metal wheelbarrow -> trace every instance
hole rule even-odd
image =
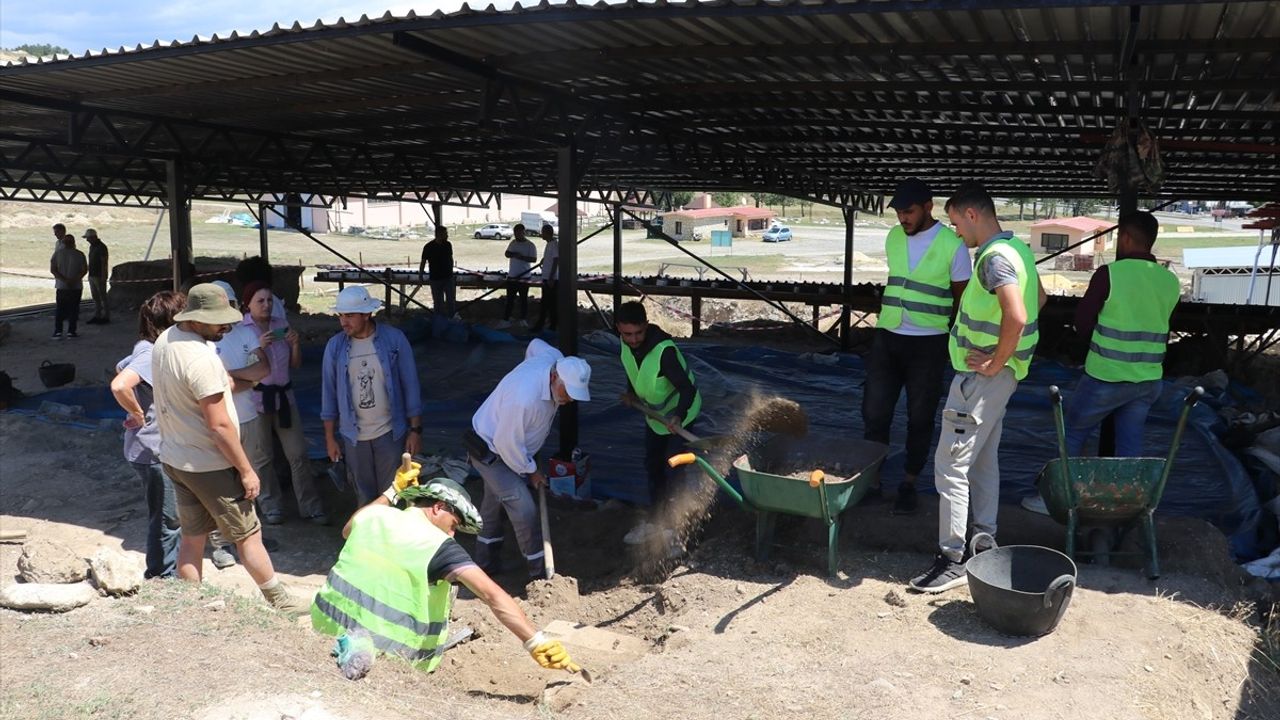
[[[822,519],[828,529],[827,572],[834,577],[838,566],[838,540],[842,513],[860,500],[878,477],[880,466],[887,453],[887,445],[870,441],[846,439],[797,438],[786,435],[778,435],[740,456],[732,463],[743,491],[740,495],[706,459],[694,453],[684,453],[668,459],[672,467],[696,463],[740,506],[756,515],[756,559],[767,560],[772,544],[777,513]]]
[[[1051,386],[1051,393],[1060,457],[1047,463],[1037,479],[1037,486],[1051,517],[1066,526],[1065,552],[1069,557],[1103,555],[1098,551],[1076,550],[1076,533],[1081,526],[1118,529],[1124,533],[1140,525],[1147,556],[1147,573],[1152,580],[1160,574],[1153,515],[1161,500],[1190,411],[1204,394],[1203,388],[1196,387],[1188,395],[1182,407],[1167,457],[1097,457],[1068,457],[1061,394],[1057,386]],[[1105,554],[1143,554],[1139,553],[1116,553],[1109,551]]]

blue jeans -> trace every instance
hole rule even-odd
[[[161,463],[149,464],[130,463],[143,485],[148,512],[148,520],[146,542],[146,564],[145,579],[176,577],[176,563],[180,532],[174,489],[170,479],[164,474]]]
[[[1115,429],[1115,457],[1144,457],[1143,434],[1148,412],[1161,394],[1161,380],[1139,382],[1105,382],[1084,374],[1067,401],[1065,423],[1068,456],[1081,456],[1086,443],[1106,416],[1114,413]]]

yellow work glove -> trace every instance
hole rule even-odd
[[[580,667],[570,659],[568,653],[559,640],[548,640],[543,633],[539,631],[529,640],[524,643],[525,648],[542,668],[546,669],[565,670],[572,673],[580,672]]]
[[[392,486],[391,486],[384,492],[384,496],[390,503],[395,504],[398,494],[407,487],[418,485],[419,473],[421,468],[421,464],[416,462],[411,462],[409,471],[397,469]]]

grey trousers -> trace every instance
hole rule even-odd
[[[359,506],[369,503],[390,486],[394,480],[396,471],[400,464],[404,446],[403,437],[397,440],[390,431],[380,436],[368,441],[359,441],[353,444],[347,438],[339,436],[348,475],[356,490]]]
[[[101,278],[90,276],[87,278],[95,308],[94,313],[94,318],[105,319],[109,319],[108,292],[108,280],[104,277]]]
[[[935,486],[939,494],[939,550],[954,562],[960,562],[964,554],[969,515],[972,510],[974,532],[996,533],[1000,482],[998,455],[1003,420],[1008,402],[1018,384],[1012,370],[1007,367],[992,378],[969,372],[957,374],[952,382],[944,408],[940,435],[934,459]]]
[[[281,428],[280,413],[260,415],[264,446],[269,454],[273,446],[273,435],[279,438],[282,449],[289,463],[293,490],[300,517],[308,519],[325,513],[307,455],[307,447],[296,402],[290,402],[291,423],[289,428]],[[265,472],[260,473],[261,487],[259,498],[260,506],[266,514],[282,514],[284,501],[279,480],[274,470],[274,463],[268,463]]]
[[[471,456],[470,463],[483,478],[485,493],[480,509],[483,528],[477,539],[474,559],[479,566],[490,572],[496,572],[504,535],[503,512],[510,518],[520,550],[525,557],[529,576],[542,576],[546,570],[539,513],[531,492],[524,479],[506,466],[499,457],[485,463]]]

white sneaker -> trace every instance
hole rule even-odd
[[[510,321],[506,320],[502,320],[494,325],[495,329],[507,329],[511,327]]]
[[[520,328],[527,328],[528,324],[526,320],[522,319],[515,322],[516,326]]]
[[[1021,506],[1025,509],[1032,512],[1044,515],[1049,514],[1045,501],[1040,495],[1026,496],[1021,501]]]

